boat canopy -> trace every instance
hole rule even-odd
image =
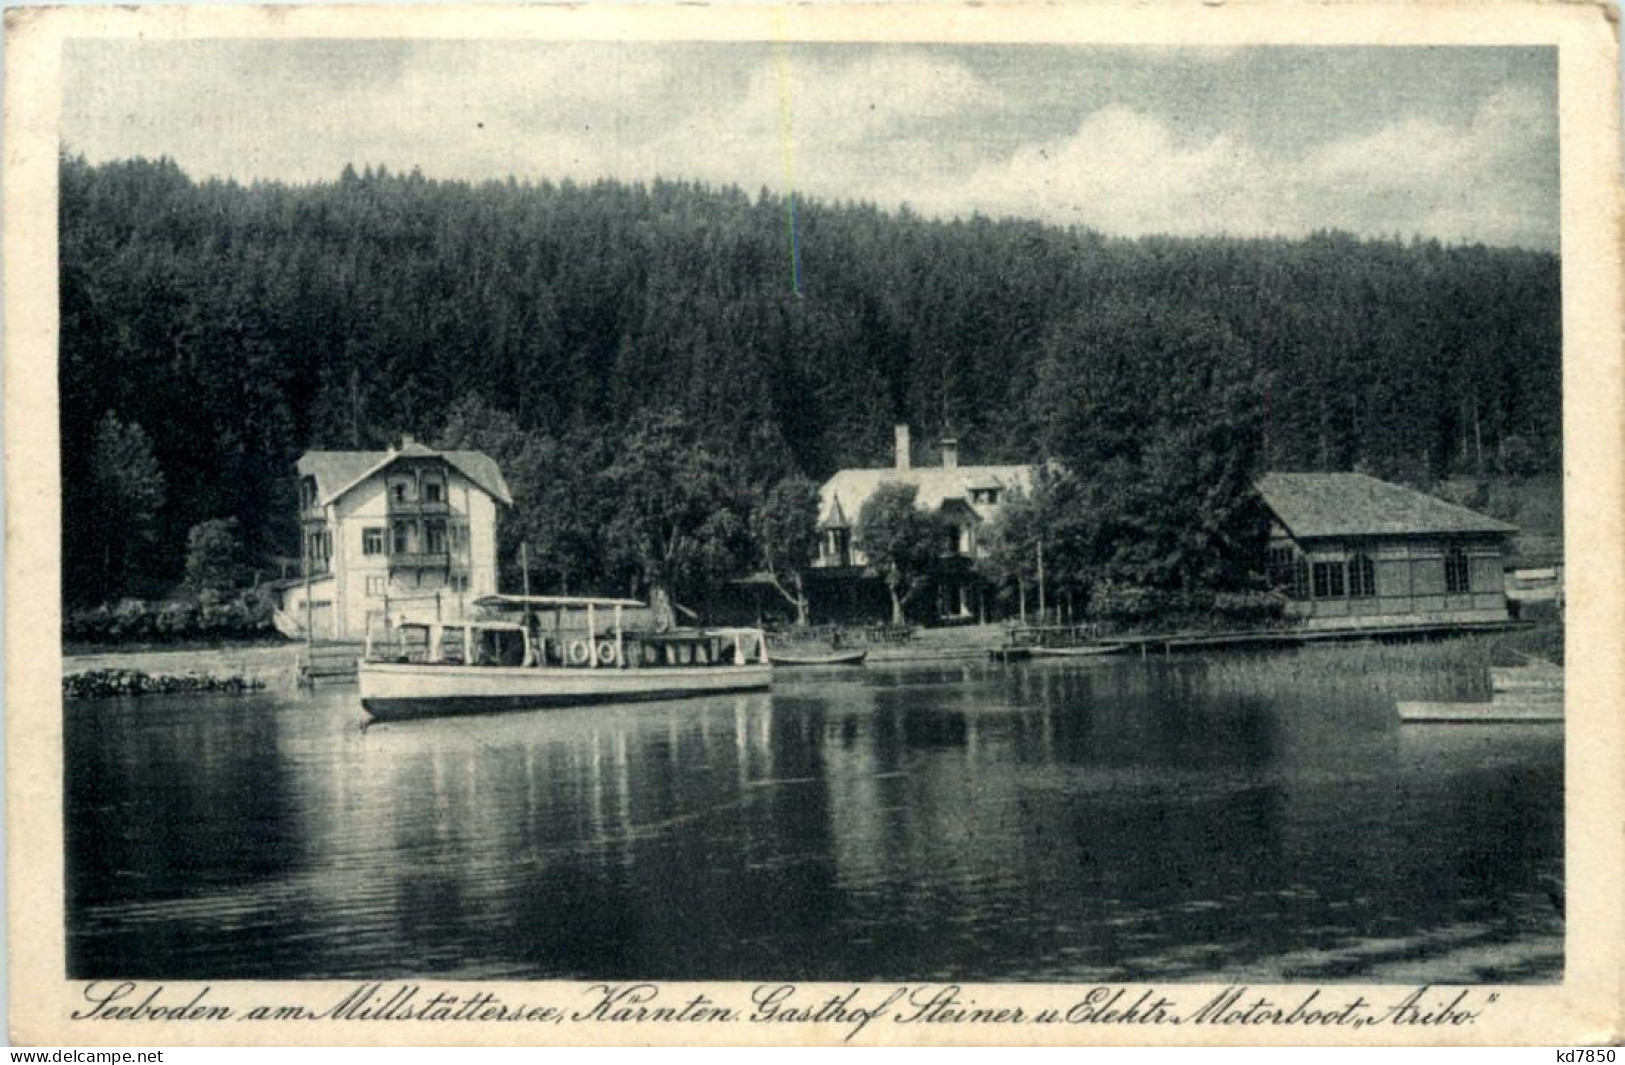
[[[646,608],[647,604],[635,599],[539,595],[535,596],[495,594],[482,597],[474,601],[474,605],[483,608],[492,608],[504,606],[528,606],[555,609],[584,609],[588,607],[613,607]]]

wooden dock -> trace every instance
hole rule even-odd
[[[1065,642],[1059,632],[1050,629],[1036,635],[1022,630],[1013,630],[1009,644],[988,651],[990,659],[1006,663],[1029,659],[1037,649],[1072,649],[1138,655],[1142,658],[1152,654],[1170,655],[1176,652],[1273,647],[1296,647],[1319,643],[1345,641],[1428,639],[1530,629],[1533,623],[1508,620],[1493,622],[1452,622],[1344,627],[1323,629],[1285,628],[1211,633],[1191,632],[1125,635],[1077,632],[1074,642]]]
[[[363,652],[363,645],[358,642],[325,641],[312,644],[300,650],[299,665],[300,684],[309,686],[354,683],[357,678],[359,660]]]
[[[1295,646],[1339,641],[1396,640],[1471,635],[1528,629],[1533,623],[1509,621],[1502,622],[1450,622],[1315,629],[1278,629],[1208,634],[1172,634],[1112,637],[1111,642],[1129,645],[1143,654],[1151,653],[1240,647]]]

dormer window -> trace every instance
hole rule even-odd
[[[976,505],[997,505],[999,498],[999,489],[992,487],[972,488],[970,494],[972,503]]]
[[[439,503],[444,501],[444,485],[436,480],[429,480],[424,482],[423,486],[424,502],[429,503]]]

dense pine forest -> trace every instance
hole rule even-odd
[[[796,474],[818,480],[841,466],[889,464],[892,424],[907,420],[926,443],[951,428],[968,463],[1057,458],[1128,499],[1137,480],[1243,482],[1256,469],[1359,469],[1425,487],[1452,473],[1528,475],[1560,468],[1560,262],[1549,253],[1326,233],[1303,239],[1122,239],[1019,220],[933,220],[862,204],[818,202],[683,183],[457,183],[367,169],[308,186],[195,182],[168,160],[92,164],[66,157],[60,169],[61,397],[66,598],[75,605],[163,592],[183,579],[188,531],[212,519],[234,519],[250,562],[297,554],[293,461],[306,448],[380,448],[405,431],[430,442],[483,445],[498,453],[522,502],[504,539],[526,538],[545,571],[579,589],[614,575],[614,558],[595,558],[594,511],[626,443],[645,439],[649,425],[710,455],[718,492],[762,492]],[[747,539],[749,500],[741,501],[735,540]]]

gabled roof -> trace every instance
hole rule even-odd
[[[1460,506],[1450,504],[1421,492],[1358,473],[1268,473],[1257,479],[1256,486],[1266,506],[1295,539],[1339,537],[1446,534],[1513,534],[1516,527]]]
[[[843,510],[838,496],[834,496],[830,506],[824,517],[819,523],[818,528],[823,529],[842,529],[851,528]]]
[[[308,451],[296,463],[299,475],[315,477],[318,497],[323,505],[330,504],[370,477],[383,471],[388,465],[402,458],[441,458],[481,489],[501,503],[511,506],[512,500],[507,484],[496,462],[482,452],[467,450],[438,451],[415,442],[392,451]]]
[[[837,471],[821,488],[821,499],[825,514],[830,514],[836,499],[842,500],[855,520],[863,505],[883,484],[898,483],[917,486],[916,505],[933,512],[950,500],[963,500],[982,517],[990,517],[997,509],[984,504],[968,504],[970,487],[994,487],[1030,491],[1033,484],[1033,467],[1025,465],[998,466],[921,467],[902,470],[891,468],[854,468]]]

